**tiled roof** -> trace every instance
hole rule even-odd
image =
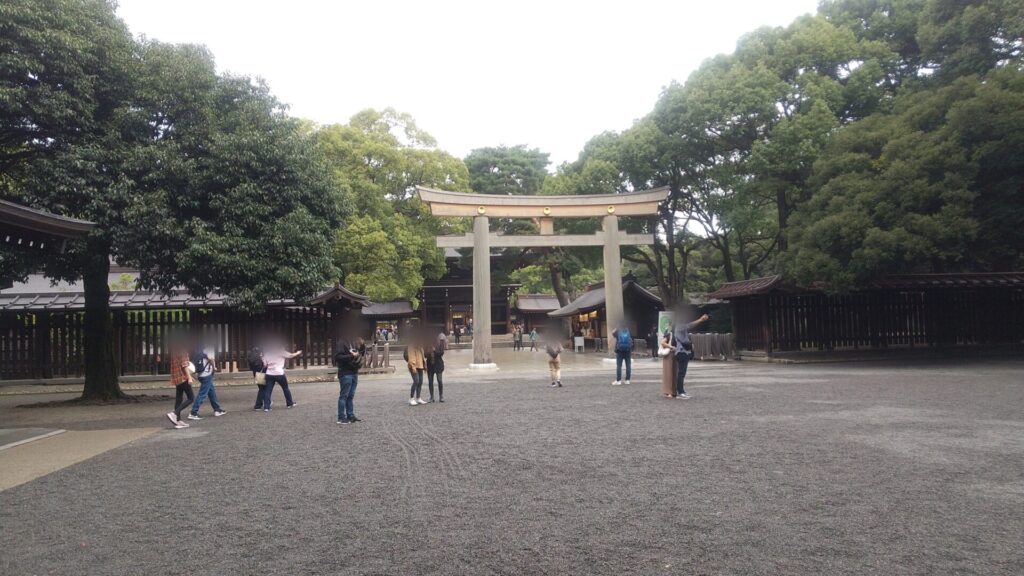
[[[110,308],[115,309],[151,309],[210,308],[225,307],[230,305],[227,297],[219,294],[213,294],[198,298],[190,295],[185,291],[174,291],[168,294],[157,292],[129,291],[130,292],[112,291],[110,295]],[[69,292],[27,293],[0,293],[0,311],[83,310],[85,303],[84,291]],[[369,305],[369,299],[340,287],[335,287],[324,292],[312,299],[310,303],[322,303],[339,296],[343,296],[357,303],[365,302]],[[291,299],[280,299],[267,302],[267,306],[293,306],[301,304]]]
[[[764,294],[781,287],[782,283],[782,279],[781,275],[775,275],[771,276],[763,277],[739,281],[725,283],[717,290],[707,294],[707,298],[720,299],[728,299],[737,297],[750,296]]]
[[[381,317],[410,316],[415,313],[409,301],[402,300],[397,301],[377,303],[373,303],[361,309],[361,315],[371,317]]]
[[[560,304],[556,295],[546,294],[525,294],[518,296],[516,306],[517,309],[525,313],[546,313],[560,308]]]
[[[890,275],[871,283],[870,287],[884,289],[918,289],[941,288],[972,288],[1013,287],[1024,288],[1024,272],[1006,272],[1002,273],[957,273],[935,274],[912,274]]]
[[[604,283],[599,283],[566,306],[547,314],[552,317],[565,317],[588,312],[601,308],[605,305],[605,292]],[[632,279],[624,279],[623,284],[623,292],[633,291],[638,296],[658,305],[662,304],[661,298],[640,285]]]

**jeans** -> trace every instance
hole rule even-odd
[[[192,407],[191,414],[197,415],[202,404],[208,395],[212,408],[219,413],[221,409],[213,382],[213,374],[206,376],[199,376],[200,388],[198,394]]]
[[[443,371],[439,372],[438,371],[428,370],[428,386],[430,398],[432,399],[434,395],[434,380],[436,375],[439,398],[443,398]]]
[[[675,381],[676,393],[679,395],[685,394],[684,386],[684,382],[690,357],[686,351],[683,351],[675,355],[677,367],[676,379]]]
[[[410,394],[410,398],[420,398],[424,372],[424,369],[415,369],[410,371],[412,378],[412,384]]]
[[[273,389],[275,384],[279,384],[285,396],[287,406],[292,406],[294,403],[288,384],[287,379],[285,375],[271,375],[267,374],[266,378],[264,402],[263,406],[265,410],[269,410],[271,406]]]
[[[175,413],[178,420],[181,420],[181,413],[192,404],[195,398],[191,384],[187,381],[176,385]]]
[[[357,374],[348,374],[340,377],[339,380],[340,387],[338,403],[338,420],[343,421],[355,417],[353,402],[354,395],[357,385]]]
[[[626,369],[626,380],[631,380],[631,368],[632,360],[630,351],[622,352],[616,351],[616,381],[622,381],[622,365],[625,361]]]

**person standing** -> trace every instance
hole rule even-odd
[[[676,399],[690,399],[689,395],[685,393],[684,382],[689,362],[693,356],[693,350],[689,332],[710,318],[705,314],[695,321],[688,323],[680,321],[675,324],[672,334],[672,344],[675,353],[676,369],[675,385]],[[681,312],[677,312],[677,316],[681,316]]]
[[[551,387],[562,387],[561,378],[561,372],[560,368],[561,360],[560,355],[563,349],[561,344],[557,339],[553,339],[546,344],[545,349],[549,357],[548,363],[551,381]]]
[[[633,340],[629,330],[625,325],[621,325],[611,333],[615,343],[616,367],[616,379],[612,386],[616,386],[624,384],[629,385],[631,378],[631,367],[632,361]],[[626,378],[624,382],[622,379],[622,366],[624,362],[626,366]]]
[[[220,405],[214,384],[214,374],[217,370],[215,350],[211,348],[205,348],[198,351],[194,355],[192,361],[196,368],[196,372],[200,383],[200,389],[195,401],[192,405],[191,412],[188,417],[191,420],[200,420],[201,418],[198,414],[200,408],[205,399],[209,397],[210,403],[214,410],[214,417],[224,416],[227,412]]]
[[[661,347],[666,349],[667,354],[662,357],[662,382],[661,391],[664,397],[672,399],[677,398],[675,381],[677,372],[676,367],[675,352],[672,346],[672,327],[670,326],[663,336],[660,342]]]
[[[646,339],[647,346],[652,358],[652,360],[657,361],[659,357],[658,354],[658,347],[661,339],[658,336],[656,328],[652,328]]]
[[[531,329],[530,335],[531,347],[530,351],[537,351],[537,342],[538,334],[535,327]]]
[[[364,362],[365,352],[365,344],[359,339],[353,344],[343,340],[339,344],[339,349],[335,356],[335,361],[338,367],[339,389],[337,424],[345,424],[359,422],[354,412],[354,396],[358,381],[358,372]]]
[[[247,361],[249,368],[252,372],[254,381],[258,388],[258,391],[253,410],[259,410],[263,409],[265,397],[265,389],[266,383],[265,372],[266,368],[263,359],[263,354],[262,349],[258,346],[254,346],[247,355]]]
[[[428,403],[421,398],[421,391],[425,367],[425,360],[422,346],[418,338],[410,338],[405,354],[405,357],[412,381],[409,404],[413,406]]]
[[[429,394],[428,403],[434,402],[434,380],[437,379],[438,401],[444,403],[443,390],[443,374],[445,366],[443,357],[445,350],[445,345],[444,341],[439,341],[437,345],[425,352],[425,360]]]
[[[456,345],[461,344],[462,327],[457,325],[454,329],[454,335]]]
[[[174,412],[167,413],[168,418],[176,428],[180,429],[189,427],[188,423],[181,421],[181,413],[192,404],[195,398],[192,386],[194,368],[189,360],[188,355],[184,348],[176,350],[171,356],[170,365],[170,382],[176,389]]]
[[[290,352],[285,350],[283,345],[277,344],[268,348],[263,358],[266,369],[266,381],[263,408],[264,412],[270,412],[272,405],[272,396],[275,383],[280,385],[286,400],[286,407],[291,408],[297,405],[293,400],[285,373],[285,366],[286,360],[300,356],[303,351]]]

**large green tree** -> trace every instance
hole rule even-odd
[[[333,174],[334,185],[341,190],[346,202],[354,210],[337,231],[333,243],[334,261],[340,271],[341,281],[348,287],[378,300],[408,299],[415,304],[425,279],[438,279],[445,271],[444,253],[435,245],[434,236],[458,231],[460,223],[431,217],[427,208],[414,194],[417,185],[460,191],[469,191],[469,178],[463,161],[437,148],[434,137],[418,127],[411,116],[389,108],[382,110],[365,110],[353,116],[348,124],[321,127],[316,133],[316,140]]]
[[[134,41],[115,15],[113,3],[93,0],[14,0],[3,4],[4,49],[0,56],[0,92],[3,96],[3,177],[6,195],[36,207],[97,222],[97,227],[87,238],[70,244],[64,253],[39,263],[47,277],[84,281],[86,381],[83,398],[105,400],[122,397],[114,354],[108,280],[111,259],[141,267],[143,284],[162,289],[184,286],[196,294],[217,290],[244,306],[258,307],[269,298],[306,296],[334,276],[329,255],[329,232],[337,221],[339,205],[308,136],[264,87],[247,79],[217,76],[210,54],[201,48]]]

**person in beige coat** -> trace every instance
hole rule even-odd
[[[671,328],[662,335],[661,343],[661,347],[669,348],[670,352],[661,359],[663,364],[662,371],[661,392],[665,398],[676,398],[675,382],[677,371],[675,354],[671,344],[672,336]]]
[[[415,337],[410,340],[407,348],[405,357],[412,379],[409,404],[413,406],[421,404],[427,404],[427,402],[421,398],[421,391],[425,368],[425,360],[421,338]]]

